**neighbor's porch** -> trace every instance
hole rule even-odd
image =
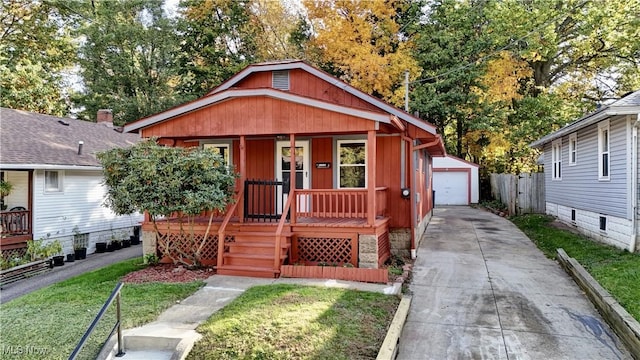
[[[33,201],[33,170],[2,170],[0,174],[3,180],[11,183],[12,187],[11,192],[0,199],[0,248],[3,252],[3,256],[22,255],[17,253],[25,252],[27,240],[31,240],[33,235],[32,205]]]

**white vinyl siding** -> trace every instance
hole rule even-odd
[[[598,179],[602,181],[606,181],[610,180],[610,164],[611,160],[610,155],[610,146],[611,140],[610,127],[610,123],[608,120],[602,122],[598,124]]]
[[[101,171],[77,171],[65,170],[65,193],[44,193],[36,190],[33,195],[34,209],[33,235],[36,239],[41,238],[60,239],[63,244],[65,253],[73,253],[73,227],[78,226],[79,233],[91,233],[102,232],[109,233],[113,230],[125,228],[129,229],[133,226],[137,226],[142,219],[140,214],[117,216],[107,208],[103,206],[104,201],[105,189],[102,183],[103,179]],[[44,170],[36,170],[34,176],[34,189],[43,189],[45,180]],[[90,234],[89,253],[94,252],[98,237]]]
[[[560,139],[552,142],[552,180],[562,180],[562,139]]]
[[[570,135],[569,136],[569,160],[568,162],[569,166],[574,166],[577,162],[577,135],[578,134],[574,133]]]
[[[577,131],[577,139],[579,139],[579,159],[575,166],[567,166],[562,169],[562,181],[552,181],[552,142],[547,143],[544,148],[545,160],[545,192],[546,202],[605,215],[630,219],[628,212],[628,188],[626,172],[630,159],[627,153],[627,125],[625,117],[615,117],[610,119],[610,152],[609,162],[610,168],[610,181],[599,181],[598,177],[599,169],[598,126],[595,124]],[[568,136],[564,136],[564,141],[568,141]]]

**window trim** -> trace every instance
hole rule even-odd
[[[342,139],[336,141],[336,181],[336,189],[367,189],[368,185],[368,165],[367,161],[368,157],[368,144],[366,139]],[[340,183],[340,171],[343,166],[353,167],[358,166],[364,166],[365,170],[365,175],[364,187],[342,187]],[[359,164],[350,164],[344,165],[341,163],[340,150],[342,144],[363,144],[365,148],[365,157],[363,165]]]
[[[552,142],[551,154],[552,156],[552,180],[557,181],[562,180],[562,139],[559,139]]]
[[[45,194],[52,194],[63,193],[64,189],[64,170],[44,170],[43,175],[43,190]],[[47,173],[57,173],[57,186],[55,189],[47,187]]]
[[[211,147],[225,147],[227,150],[228,157],[226,166],[227,165],[229,167],[233,166],[233,155],[232,153],[233,147],[231,142],[217,141],[219,142],[202,142],[201,145],[203,149],[205,149]]]
[[[577,133],[573,133],[569,135],[569,154],[568,165],[571,166],[575,166],[577,163],[577,151],[578,146],[577,139]]]
[[[610,125],[609,120],[599,122],[598,127],[598,160],[597,158],[598,166],[598,181],[610,181],[611,161],[611,153],[610,149],[611,145],[611,136]],[[607,135],[606,150],[603,149],[604,136],[602,135],[606,132]],[[606,175],[604,175],[605,168],[603,160],[605,154],[607,158],[606,165]]]

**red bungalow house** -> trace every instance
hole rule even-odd
[[[378,268],[394,252],[414,255],[417,244],[430,218],[432,209],[432,157],[445,155],[443,143],[434,126],[359,90],[304,62],[291,60],[250,65],[199,99],[137,121],[124,127],[126,132],[139,132],[143,138],[157,137],[159,142],[169,146],[210,147],[220,152],[239,173],[237,202],[214,222],[203,260],[215,265],[219,274],[274,277],[279,275],[281,264],[351,264],[356,267]],[[150,231],[144,237],[146,253],[158,250],[155,238]],[[199,229],[203,237],[206,222]],[[152,230],[147,222],[142,229]],[[295,164],[292,168],[292,147]]]

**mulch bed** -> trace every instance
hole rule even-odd
[[[203,280],[213,275],[214,273],[213,269],[209,268],[192,270],[184,267],[170,264],[160,264],[153,266],[149,266],[141,270],[130,273],[126,275],[122,278],[122,282],[129,283],[136,283],[136,284],[152,282],[175,283],[182,283]]]

